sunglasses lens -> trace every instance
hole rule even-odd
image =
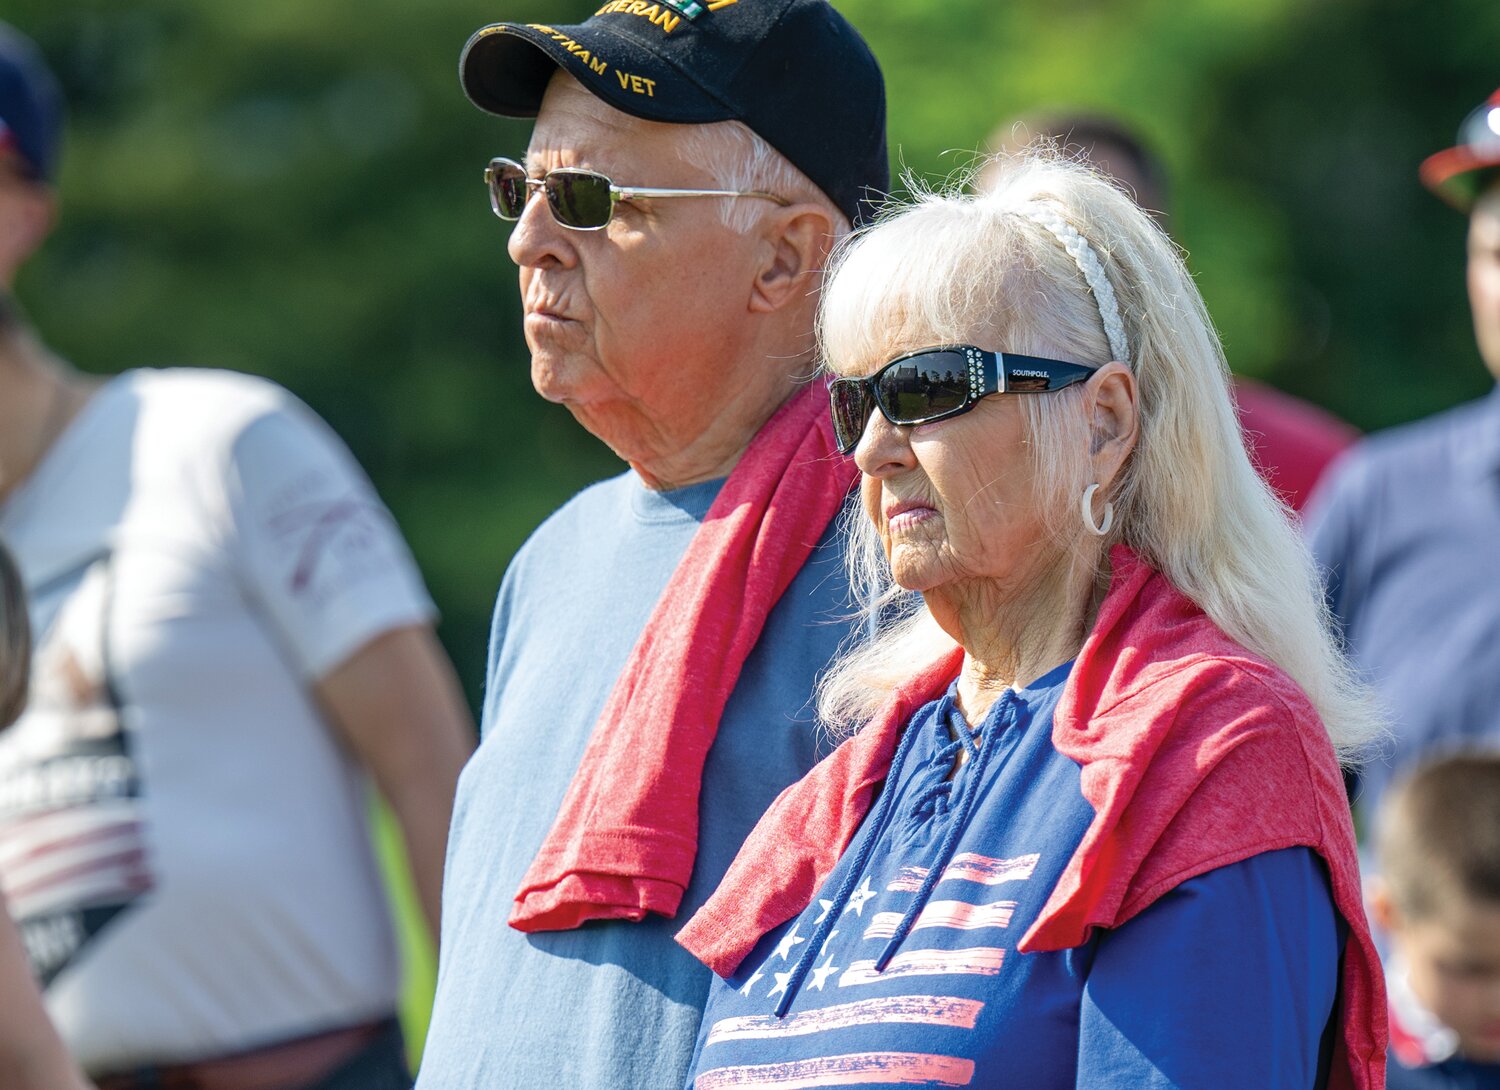
[[[861,379],[841,378],[831,382],[829,389],[833,426],[840,451],[846,454],[852,451],[862,436],[866,422],[874,406],[868,396],[866,383]]]
[[[896,424],[911,424],[958,411],[968,402],[969,390],[967,363],[961,352],[940,351],[918,355],[892,364],[878,374],[875,384],[875,395],[883,411]]]
[[[526,173],[518,164],[507,161],[497,161],[490,166],[489,179],[492,206],[497,215],[506,220],[518,220],[523,213],[527,197]]]
[[[546,194],[552,211],[559,223],[569,227],[589,229],[603,227],[610,219],[612,208],[610,184],[606,178],[592,173],[564,171],[551,172],[546,179]]]

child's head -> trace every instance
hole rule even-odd
[[[23,584],[12,560],[4,546],[0,543],[0,730],[9,725],[19,716],[26,699],[30,653],[30,636]]]
[[[1376,839],[1381,875],[1371,892],[1372,912],[1408,965],[1410,985],[1419,1000],[1459,1037],[1460,1049],[1467,1058],[1488,1062],[1500,1061],[1500,754],[1455,756],[1425,766],[1390,793],[1381,808]]]

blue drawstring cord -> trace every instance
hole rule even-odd
[[[998,714],[994,711],[985,719],[997,725],[991,727],[988,745],[979,746],[965,722],[959,723],[955,745],[943,751],[956,753],[958,744],[968,751],[971,765],[960,793],[959,813],[950,823],[934,864],[928,871],[918,892],[874,965],[875,972],[882,972],[908,933],[951,861],[959,838],[967,825],[983,781],[983,775],[992,754],[997,748],[996,736],[1002,728],[998,723],[1003,719],[1007,721],[1014,718],[1015,695],[1008,689],[1001,698]],[[940,786],[948,788],[950,796],[954,780]],[[922,801],[939,793],[935,787]]]
[[[893,809],[897,791],[890,789],[897,783],[899,773],[919,731],[909,729],[904,732],[893,757],[868,835],[863,838],[858,853],[851,863],[830,907],[815,928],[804,952],[795,965],[787,987],[774,1008],[774,1014],[778,1019],[783,1017],[846,906]]]

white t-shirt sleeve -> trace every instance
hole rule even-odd
[[[232,554],[247,594],[262,607],[301,671],[311,680],[323,676],[380,633],[408,624],[433,621],[435,610],[393,518],[343,443],[313,412],[287,395],[279,407],[256,417],[234,438],[226,470]]]

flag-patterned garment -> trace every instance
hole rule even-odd
[[[916,713],[878,805],[804,913],[766,935],[730,979],[714,981],[688,1082],[697,1089],[834,1087],[1199,1087],[1309,1090],[1322,1085],[1342,937],[1322,864],[1304,847],[1265,853],[1187,881],[1126,925],[1071,950],[1021,955],[1013,947],[1039,913],[1095,814],[1080,790],[1080,766],[1057,752],[1051,742],[1051,717],[1070,670],[1065,664],[1024,690],[1005,693],[974,732],[957,707],[954,690]],[[960,731],[977,741],[978,752],[959,741]]]

